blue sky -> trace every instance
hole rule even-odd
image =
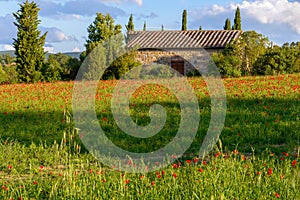
[[[242,21],[242,26],[243,30],[254,30],[266,36],[272,41],[280,45],[285,42],[300,41],[300,0],[209,0],[211,1],[200,0],[114,0],[35,0],[41,9],[39,13],[41,21],[39,28],[42,32],[48,31],[45,48],[50,52],[65,52],[80,51],[84,50],[84,45],[87,35],[87,28],[93,21],[97,12],[110,13],[115,20],[115,24],[121,24],[125,33],[125,26],[131,13],[133,14],[135,29],[139,30],[143,28],[144,21],[146,21],[148,30],[160,30],[163,23],[165,30],[180,30],[181,24],[182,11],[187,8],[188,14],[188,29],[198,29],[200,25],[204,29],[214,30],[223,28],[227,16],[233,22],[235,10],[238,5],[241,9]],[[13,49],[12,45],[13,39],[11,38],[16,38],[16,29],[13,24],[14,20],[12,13],[19,9],[19,4],[23,2],[19,0],[0,0],[0,50],[9,50]]]

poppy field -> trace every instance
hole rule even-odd
[[[296,199],[300,197],[300,172],[299,168],[300,128],[300,74],[256,77],[228,78],[223,79],[226,92],[227,104],[226,119],[220,139],[210,154],[203,158],[197,157],[211,117],[210,98],[205,82],[200,78],[189,78],[188,80],[195,92],[199,101],[200,121],[196,136],[185,155],[169,166],[150,173],[131,173],[120,171],[116,168],[105,166],[91,155],[81,142],[81,134],[72,118],[72,94],[74,82],[0,85],[0,91],[0,161],[0,199],[157,199],[275,199]],[[180,121],[180,105],[172,92],[166,88],[155,84],[146,85],[139,88],[130,99],[130,109],[132,120],[137,124],[143,126],[150,123],[149,106],[158,103],[166,108],[167,118],[164,128],[155,136],[143,139],[128,136],[118,129],[110,109],[110,103],[113,90],[118,81],[100,81],[95,98],[95,109],[99,123],[107,136],[116,145],[131,152],[151,152],[163,147],[175,137]],[[134,163],[128,160],[128,165],[134,167]],[[159,167],[161,163],[154,163]]]

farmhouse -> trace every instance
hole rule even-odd
[[[138,48],[137,58],[136,59],[143,64],[157,63],[162,64],[167,64],[180,73],[184,75],[194,68],[192,66],[206,62],[209,56],[216,52],[223,50],[228,43],[233,40],[238,38],[242,33],[242,31],[236,30],[190,30],[186,31],[133,31],[128,36],[129,41],[127,44],[128,48]],[[197,55],[197,59],[195,59],[194,55]],[[194,63],[189,62],[193,59]],[[199,57],[200,53],[202,56]]]

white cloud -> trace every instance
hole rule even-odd
[[[44,47],[44,51],[50,53],[54,53],[54,47],[46,46]]]
[[[141,0],[101,0],[104,2],[112,2],[116,3],[129,2],[127,1],[133,2],[139,5],[140,6],[144,5],[143,4],[143,1]]]
[[[80,48],[78,47],[74,47],[76,48],[73,48],[72,52],[81,52]]]
[[[11,45],[6,44],[4,45],[3,46],[4,50],[15,50],[15,48]]]
[[[242,16],[242,20],[246,18],[249,19],[253,19],[263,24],[286,24],[299,34],[300,34],[300,2],[293,2],[286,0],[256,0],[252,1],[250,0],[246,0],[240,3],[232,3],[226,6],[215,5],[202,9],[196,9],[191,12],[191,16],[196,19],[202,19],[208,16],[218,16],[231,13],[234,13],[238,5],[240,7]]]
[[[0,51],[10,51],[15,50],[13,46],[9,44],[0,44]]]
[[[288,25],[300,35],[300,2],[290,2],[287,0],[257,0],[252,2],[250,1],[244,1],[240,4],[234,5],[232,3],[231,8],[235,7],[238,5],[240,6],[241,10],[245,15],[255,19],[264,24],[282,23]]]
[[[41,27],[41,30],[44,32],[48,31],[46,38],[46,42],[51,43],[55,43],[67,41],[77,41],[76,37],[74,36],[68,36],[61,30],[55,27],[49,27],[51,28],[45,27]]]

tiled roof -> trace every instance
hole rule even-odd
[[[129,41],[127,45],[128,48],[133,48],[137,46],[140,49],[182,49],[205,48],[224,48],[230,41],[239,37],[242,33],[242,31],[236,30],[189,30],[187,31],[134,31],[129,34]]]

